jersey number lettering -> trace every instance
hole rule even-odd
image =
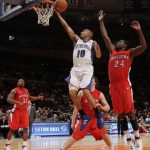
[[[125,65],[124,64],[124,60],[118,61],[120,60],[116,60],[114,66],[115,68],[120,67],[124,67]]]
[[[78,50],[77,57],[84,57],[85,55],[85,50]]]
[[[23,103],[28,103],[28,98],[23,98]]]

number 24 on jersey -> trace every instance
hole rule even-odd
[[[116,60],[114,66],[116,68],[121,67],[125,67],[125,65],[124,60],[118,61],[120,60]]]

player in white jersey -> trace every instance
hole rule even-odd
[[[87,98],[87,99],[96,112],[98,111],[97,106],[89,90],[91,86],[93,74],[93,59],[94,53],[98,59],[99,58],[101,57],[101,51],[99,46],[97,42],[92,40],[93,36],[93,33],[89,29],[85,29],[81,32],[80,37],[74,33],[74,32],[72,29],[62,17],[60,14],[61,13],[56,12],[57,15],[60,21],[60,22],[68,34],[70,38],[73,42],[74,43],[73,60],[73,66],[70,72],[70,76],[66,79],[68,81],[69,85],[69,91],[70,97],[74,104],[78,110],[80,114],[80,115],[84,115],[80,101],[79,102],[77,94],[79,89],[82,89],[84,93],[84,94]]]

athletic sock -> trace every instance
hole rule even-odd
[[[23,141],[23,146],[26,146],[27,145],[27,141]]]
[[[10,145],[10,140],[7,139],[6,141],[6,145]]]

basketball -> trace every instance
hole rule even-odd
[[[55,5],[55,9],[59,12],[63,12],[66,11],[66,10],[68,6],[67,1],[65,0],[57,0]]]

